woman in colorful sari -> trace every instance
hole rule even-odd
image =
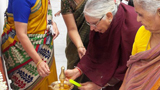
[[[125,75],[124,81],[122,85],[120,90],[160,90],[160,0],[134,0],[134,4],[135,10],[137,13],[137,21],[142,23],[144,25],[140,27],[136,35],[132,51],[132,55],[127,63],[128,69]]]
[[[85,20],[83,12],[84,6],[87,0],[62,0],[61,3],[61,12],[63,16],[63,18],[67,27],[68,32],[67,37],[67,46],[65,52],[66,52],[67,62],[67,68],[69,69],[73,69],[77,64],[80,60],[80,58],[82,58],[86,51],[87,45],[88,47],[89,38],[89,34],[90,30],[89,25],[87,25]],[[90,80],[84,75],[83,75],[76,80],[76,81],[80,82],[84,82]]]
[[[55,23],[52,19],[52,12],[50,2],[49,0],[9,0],[9,4],[7,9],[6,12],[6,16],[4,28],[2,35],[2,56],[3,56],[6,63],[9,79],[11,79],[11,88],[14,90],[49,90],[49,89],[48,85],[57,80],[57,76],[55,62],[53,48],[53,39],[55,39],[59,33],[59,32]]]
[[[70,79],[70,78],[74,79],[81,75],[83,73],[93,82],[86,82],[81,84],[82,86],[78,89],[85,90],[97,90],[101,89],[106,90],[119,90],[120,87],[122,83],[125,73],[127,69],[126,64],[128,59],[131,54],[132,47],[135,35],[138,29],[141,25],[141,24],[136,21],[136,12],[135,12],[133,7],[130,6],[120,2],[119,0],[88,0],[86,4],[83,12],[88,25],[90,25],[90,30],[91,30],[89,38],[89,44],[86,53],[82,58],[75,69],[71,70],[67,70],[65,73],[67,78]]]

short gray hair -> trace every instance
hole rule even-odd
[[[84,14],[85,14],[92,17],[96,18],[100,18],[104,15],[109,12],[112,12],[113,15],[115,15],[117,11],[118,7],[119,3],[120,5],[120,0],[116,0],[116,2],[113,1],[115,0],[88,0],[86,3],[84,10]]]
[[[134,0],[134,4],[135,3],[139,5],[141,6],[139,7],[143,7],[141,8],[153,14],[155,14],[157,10],[160,6],[160,0]]]

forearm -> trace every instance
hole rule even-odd
[[[70,38],[77,48],[82,47],[84,47],[83,43],[78,32],[78,30],[68,30],[68,33]]]
[[[42,60],[41,59],[40,57],[34,48],[27,35],[28,34],[17,34],[18,38],[24,49],[33,60],[37,65],[38,61]]]
[[[16,34],[21,44],[24,49],[33,60],[36,64],[40,61],[41,61],[41,58],[40,57],[34,48],[32,44],[27,35],[27,23],[15,22]]]
[[[67,27],[68,33],[70,38],[77,48],[81,46],[82,48],[83,44],[82,41],[78,32],[77,27],[74,16],[73,14],[65,14],[67,15],[63,15],[63,18]]]

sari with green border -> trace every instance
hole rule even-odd
[[[11,13],[6,12],[6,15],[4,29],[2,35],[2,55],[6,63],[7,70],[9,78],[12,82],[11,83],[11,88],[15,90],[32,90],[40,84],[42,80],[43,82],[45,78],[41,77],[38,73],[36,65],[33,61],[32,59],[23,48],[17,37],[16,32],[15,26],[14,25],[14,21],[13,14]],[[50,29],[51,25],[52,25],[51,20],[52,22],[52,12],[50,2],[49,0],[37,0],[35,4],[31,9],[31,13],[29,18],[27,30],[27,35],[35,49],[44,62],[45,62],[51,67],[55,61],[54,62],[53,41],[53,37],[49,29]],[[55,70],[51,73],[55,73],[56,81],[57,79],[57,75]],[[52,72],[54,68],[50,68]],[[54,69],[56,68],[55,66]]]

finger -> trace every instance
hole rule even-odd
[[[57,36],[56,34],[55,34],[54,34],[53,39],[54,41]]]
[[[41,68],[41,72],[40,70],[42,77],[48,76],[49,73],[47,71],[44,67],[43,65]]]
[[[83,56],[79,56],[80,60],[82,57]]]
[[[43,74],[47,76],[48,76],[50,72],[47,70],[45,66],[42,68],[44,73]]]
[[[80,60],[84,55],[82,52],[81,55]]]
[[[39,75],[43,77],[44,77],[44,72],[41,70],[40,69]]]
[[[85,47],[82,52],[83,55],[85,55],[86,51]]]
[[[42,76],[41,72],[38,72],[40,76]]]
[[[59,34],[58,30],[55,30],[55,34],[53,38],[53,41]]]
[[[60,16],[60,11],[58,11],[55,15],[54,13],[55,18],[57,16]]]
[[[50,70],[48,64],[45,64],[45,67],[48,72],[50,72]]]
[[[65,75],[67,79],[71,79],[72,75],[73,76],[72,72],[74,71],[72,70],[66,70],[65,73]]]
[[[48,66],[49,65],[45,65],[46,74],[49,75],[50,71],[50,70]]]
[[[80,60],[82,57],[80,52],[79,55]]]
[[[37,69],[38,72],[40,76],[44,77],[45,72],[43,70],[42,65],[39,65]]]
[[[86,51],[85,49],[83,52],[83,55],[85,55]]]
[[[57,27],[56,26],[57,37],[59,35],[59,31]]]
[[[65,73],[66,78],[70,78],[70,76],[68,70],[66,70]]]
[[[50,74],[50,70],[49,72],[46,68],[45,70],[45,74],[48,76]]]
[[[45,72],[41,74],[43,78],[44,77],[48,76],[48,74],[47,74]]]
[[[60,16],[60,14],[56,14],[53,16],[57,17],[55,16]]]
[[[69,81],[69,79],[67,78],[64,80]]]
[[[84,86],[80,86],[82,87],[78,87],[78,89],[82,90],[86,90],[84,88]]]

